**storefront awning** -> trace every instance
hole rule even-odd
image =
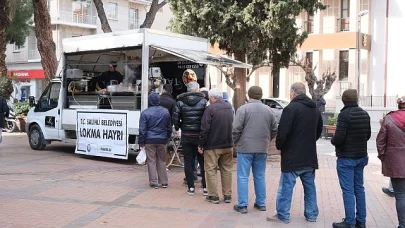
[[[199,51],[180,49],[172,48],[157,46],[151,46],[151,48],[153,48],[187,60],[198,63],[203,64],[217,66],[222,67],[227,66],[231,66],[237,68],[251,68],[252,66],[248,64],[239,61],[226,57],[213,54],[203,51]]]

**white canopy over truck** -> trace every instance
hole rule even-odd
[[[226,57],[210,54],[208,50],[209,45],[207,39],[147,29],[141,29],[64,39],[62,43],[63,49],[63,55],[60,60],[56,77],[52,80],[36,103],[34,98],[30,97],[31,108],[28,114],[26,130],[31,148],[35,150],[44,149],[46,145],[54,141],[76,141],[76,153],[98,156],[127,159],[129,149],[138,149],[137,138],[139,131],[139,124],[140,112],[148,107],[148,95],[150,91],[159,92],[162,84],[169,83],[173,85],[174,89],[173,96],[186,91],[186,85],[189,80],[195,80],[203,86],[206,84],[206,65],[250,68],[250,65]]]

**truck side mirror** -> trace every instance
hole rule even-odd
[[[34,96],[29,96],[29,105],[30,107],[34,107],[36,104],[35,105],[35,100]]]

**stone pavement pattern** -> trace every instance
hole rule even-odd
[[[233,176],[233,204],[222,203],[215,205],[204,201],[200,184],[196,184],[197,192],[194,197],[186,195],[186,189],[182,184],[184,175],[181,168],[174,168],[169,171],[169,188],[155,190],[148,187],[147,170],[145,166],[134,165],[135,160],[133,155],[129,161],[123,161],[83,156],[74,154],[74,147],[68,144],[60,143],[53,144],[43,151],[34,151],[29,148],[26,136],[22,134],[7,134],[0,146],[0,227],[63,227],[67,228],[84,227],[93,228],[106,227],[219,227],[223,228],[262,227],[291,227],[295,228],[308,227],[331,227],[332,222],[341,220],[344,216],[343,204],[335,167],[336,163],[331,148],[319,152],[320,168],[317,172],[316,181],[320,214],[317,223],[306,222],[303,215],[303,190],[299,179],[294,193],[292,209],[292,221],[289,225],[266,222],[266,216],[274,215],[275,207],[275,198],[279,180],[280,168],[278,162],[269,162],[267,168],[267,212],[259,212],[253,208],[254,197],[253,184],[251,179],[249,190],[250,200],[249,213],[245,215],[238,214],[231,209],[236,200],[236,175]],[[394,199],[386,196],[381,192],[381,187],[387,185],[388,180],[380,174],[380,164],[375,160],[376,154],[370,153],[370,162],[365,171],[365,184],[368,210],[367,227],[396,227],[397,221]],[[323,140],[321,147],[326,149],[330,142]]]

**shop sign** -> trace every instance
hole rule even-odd
[[[45,79],[45,74],[43,70],[17,70],[13,71],[8,71],[8,77],[11,79],[18,79],[16,80],[25,79],[23,80],[32,79]]]

